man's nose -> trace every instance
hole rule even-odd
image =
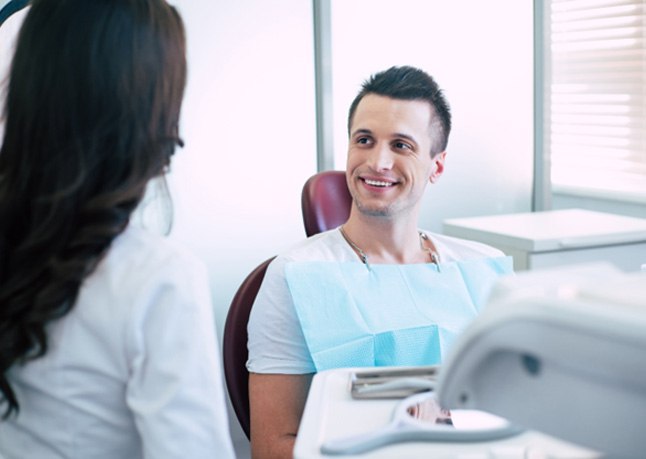
[[[379,143],[373,151],[370,157],[370,165],[373,169],[378,171],[383,170],[388,170],[393,167],[394,159],[394,154],[390,147],[387,143]]]

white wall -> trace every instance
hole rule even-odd
[[[235,291],[246,275],[260,262],[305,237],[300,210],[300,194],[303,182],[316,171],[313,55],[311,3],[305,0],[284,0],[268,2],[261,0],[176,0],[176,4],[185,21],[188,37],[189,80],[182,114],[181,133],[187,146],[176,153],[170,177],[171,192],[174,200],[175,220],[172,237],[189,246],[205,260],[209,267],[218,331],[221,337],[227,310]],[[231,430],[241,458],[245,455],[244,440],[236,418],[230,415]]]
[[[182,114],[181,133],[187,145],[175,155],[170,178],[175,211],[175,223],[172,236],[195,249],[210,265],[218,322],[222,325],[229,302],[239,283],[254,266],[304,236],[300,210],[300,193],[303,183],[316,169],[311,9],[308,1],[294,0],[267,3],[260,0],[213,1],[203,0],[178,0],[177,4],[186,24],[188,37],[189,80]]]
[[[612,213],[633,217],[642,218],[646,218],[646,206],[642,203],[613,200],[560,194],[554,194],[552,197],[552,209],[563,209],[578,208],[596,211]]]
[[[527,0],[492,0],[485,2],[467,0],[333,0],[332,5],[332,39],[335,151],[337,169],[344,169],[347,145],[346,112],[363,81],[371,74],[394,65],[412,65],[424,69],[436,79],[445,92],[453,112],[453,128],[449,141],[445,173],[437,185],[429,187],[420,219],[420,227],[441,231],[441,221],[447,218],[531,211],[533,156],[533,3]]]

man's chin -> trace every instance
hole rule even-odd
[[[367,206],[359,204],[358,203],[357,207],[361,214],[372,217],[388,217],[392,216],[393,212],[391,207],[387,206]]]

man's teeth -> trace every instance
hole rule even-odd
[[[385,187],[391,186],[394,184],[390,182],[380,181],[365,179],[365,183],[372,186]]]

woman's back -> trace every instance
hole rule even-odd
[[[95,271],[82,285],[77,303],[71,312],[48,327],[50,346],[46,356],[10,370],[9,377],[21,403],[19,416],[0,423],[0,453],[5,459],[62,457],[69,458],[143,458],[142,441],[146,450],[145,457],[226,457],[231,455],[221,374],[214,371],[220,364],[213,332],[213,319],[206,272],[202,264],[179,248],[162,239],[137,228],[128,228],[114,243]]]
[[[205,267],[168,242],[131,226],[130,221],[152,179],[162,178],[180,141],[179,118],[186,78],[185,35],[181,16],[164,0],[33,0],[20,31],[12,61],[6,99],[4,136],[0,152],[0,417],[0,457],[13,458],[45,458],[233,457]]]

